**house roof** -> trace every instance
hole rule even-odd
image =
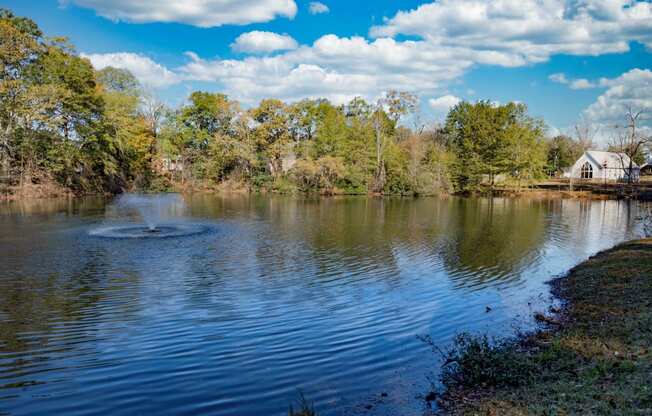
[[[591,150],[585,152],[588,158],[589,158],[597,165],[602,169],[606,165],[607,168],[614,169],[614,168],[619,169],[628,168],[630,163],[630,159],[627,155],[623,153],[619,153],[602,151],[595,151]],[[638,169],[638,165],[634,162],[632,166]]]

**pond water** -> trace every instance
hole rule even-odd
[[[637,216],[641,206],[634,202],[569,200],[487,199],[395,199],[351,198],[307,199],[261,196],[198,196],[186,198],[173,195],[157,198],[155,214],[142,214],[120,202],[92,198],[0,204],[0,412],[18,415],[64,415],[201,414],[250,416],[283,415],[300,390],[315,403],[320,415],[361,414],[422,415],[424,405],[414,397],[429,392],[429,377],[437,375],[438,358],[417,336],[429,335],[437,345],[445,346],[460,330],[508,336],[518,327],[529,327],[533,310],[547,308],[550,296],[545,282],[602,249],[639,235]],[[174,224],[175,229],[202,230],[163,238],[109,238],[100,231],[142,224],[138,215],[153,216],[161,224]]]

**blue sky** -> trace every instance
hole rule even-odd
[[[168,103],[176,106],[194,89],[224,92],[248,106],[267,96],[291,101],[307,97],[322,96],[341,103],[358,94],[372,100],[386,89],[409,90],[419,95],[424,116],[432,120],[441,119],[449,106],[460,100],[487,99],[502,103],[515,100],[527,103],[533,115],[543,117],[553,129],[566,130],[582,117],[604,126],[618,122],[628,106],[649,111],[652,118],[652,6],[649,1],[621,0],[519,0],[359,1],[323,0],[317,9],[322,13],[310,13],[311,2],[299,0],[187,0],[183,2],[168,0],[0,0],[0,5],[35,20],[49,35],[66,35],[97,68],[110,65],[128,68]]]

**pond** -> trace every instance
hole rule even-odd
[[[429,377],[437,377],[438,357],[418,337],[427,335],[444,348],[459,331],[486,332],[499,337],[532,325],[531,314],[549,306],[549,291],[545,282],[602,249],[641,235],[636,216],[643,206],[635,202],[617,201],[444,198],[407,199],[347,198],[311,199],[270,196],[167,195],[140,199],[137,204],[93,198],[0,204],[0,411],[18,415],[152,414],[283,415],[300,390],[315,404],[321,415],[359,414],[422,415],[423,403],[415,397],[429,391]],[[183,231],[165,238],[121,238],[101,230],[120,231],[142,225],[144,235],[153,218],[161,226]]]

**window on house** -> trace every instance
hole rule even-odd
[[[593,177],[593,169],[592,165],[588,162],[587,162],[581,166],[581,178],[584,179],[592,179]]]

